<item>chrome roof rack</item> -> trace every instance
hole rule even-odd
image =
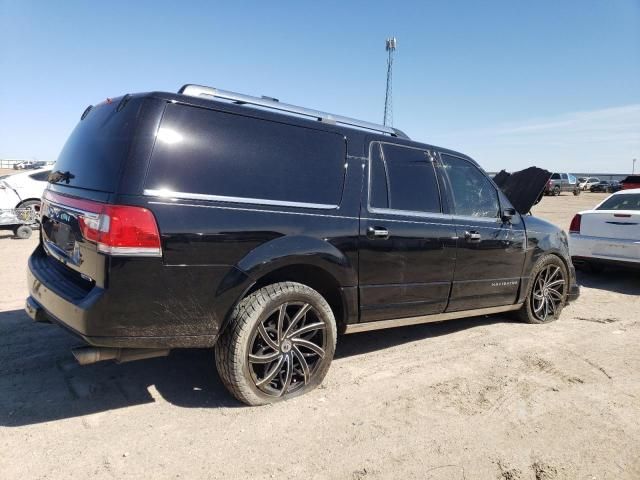
[[[383,133],[406,139],[410,139],[407,135],[398,129],[369,122],[297,106],[279,102],[277,99],[270,97],[257,97],[209,87],[192,84],[186,84],[177,92],[180,94],[197,97],[212,97],[231,101],[240,104],[252,105],[263,108],[272,109],[288,113],[317,119],[319,121],[332,124],[340,124]]]

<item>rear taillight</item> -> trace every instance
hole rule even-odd
[[[160,237],[156,221],[151,211],[143,207],[116,205],[112,205],[59,195],[46,190],[44,198],[62,206],[66,206],[77,212],[78,223],[83,237],[87,240],[97,244],[98,251],[112,255],[141,256],[161,256],[161,246]]]
[[[580,214],[576,214],[573,218],[570,225],[569,230],[570,233],[575,233],[579,234],[580,233],[581,223],[581,216]]]

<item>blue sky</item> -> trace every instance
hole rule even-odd
[[[394,124],[414,139],[459,150],[477,159],[487,170],[518,169],[533,164],[555,170],[627,173],[631,168],[631,158],[640,158],[640,0],[487,1],[357,2],[338,1],[306,2],[212,2],[114,1],[105,2],[0,0],[0,158],[55,159],[84,108],[109,96],[148,90],[176,91],[183,83],[198,83],[251,94],[272,96],[288,102],[377,122],[382,122],[386,63],[384,41],[391,33],[399,39],[394,74]]]

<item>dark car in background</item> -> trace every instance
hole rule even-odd
[[[613,193],[620,190],[622,188],[619,182],[615,181],[607,181],[603,180],[595,184],[590,187],[590,192],[596,192]]]
[[[178,93],[154,92],[120,97],[86,109],[53,168],[41,209],[41,240],[29,260],[27,311],[34,320],[59,324],[89,344],[73,352],[82,364],[108,359],[126,361],[163,355],[175,348],[215,347],[215,360],[222,382],[237,399],[254,406],[302,394],[321,383],[333,358],[338,334],[508,312],[529,323],[546,323],[558,318],[565,303],[579,295],[566,235],[560,228],[526,213],[543,188],[548,175],[537,186],[529,185],[531,203],[512,196],[520,211],[473,160],[464,154],[411,140],[400,130],[260,98],[189,84]]]
[[[598,181],[598,182],[590,186],[589,189],[590,192],[606,192],[608,187],[609,187],[609,182],[607,181]]]

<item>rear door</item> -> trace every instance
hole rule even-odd
[[[370,146],[368,174],[368,188],[363,191],[360,230],[359,254],[360,304],[361,318],[363,322],[425,315],[439,313],[445,309],[453,275],[455,260],[455,228],[449,214],[444,212],[441,202],[439,185],[431,152],[421,149],[386,143],[373,142]]]
[[[525,232],[521,217],[517,213],[509,223],[502,220],[500,197],[496,187],[482,171],[471,162],[463,158],[448,154],[441,154],[442,166],[449,183],[457,241],[456,265],[451,294],[447,311],[457,311],[513,304],[516,299],[525,256]]]

